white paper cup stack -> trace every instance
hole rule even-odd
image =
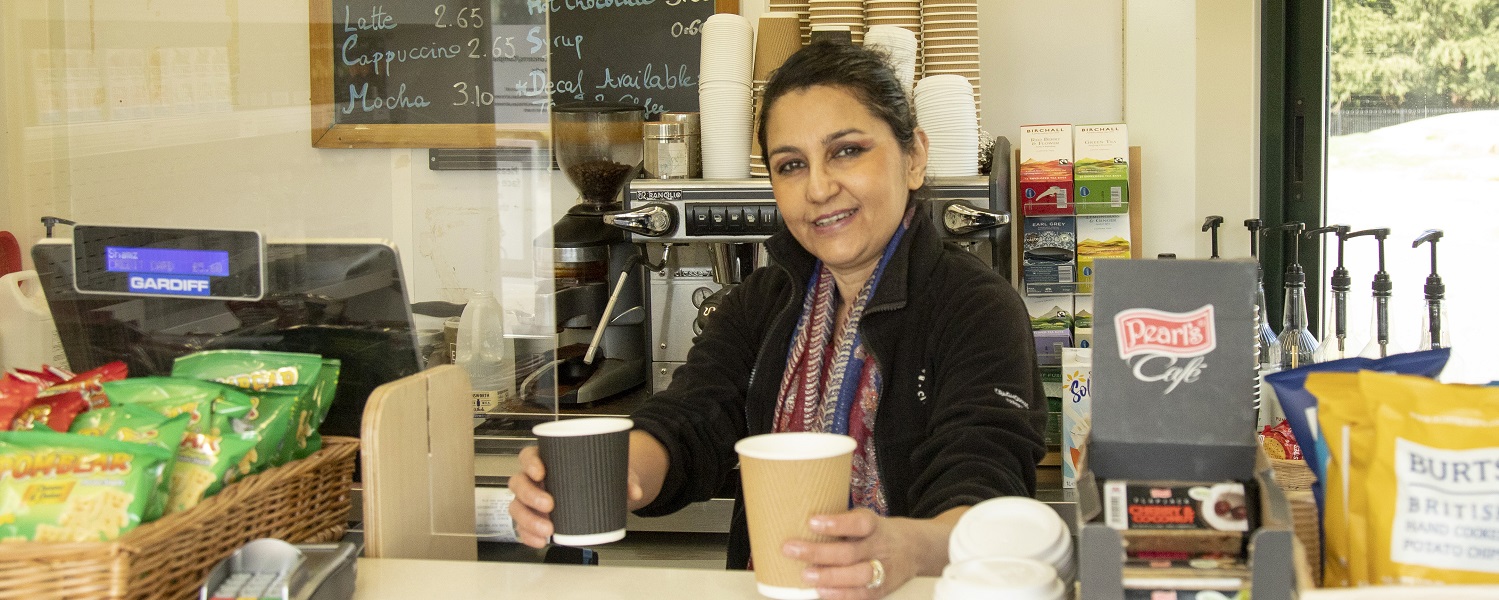
[[[970,176],[978,174],[978,122],[972,88],[967,79],[957,75],[937,75],[925,77],[915,84],[913,103],[918,123],[926,131],[929,142],[928,174],[934,176]]]
[[[900,81],[909,101],[913,92],[919,43],[916,35],[905,28],[891,25],[876,25],[868,28],[864,40],[864,46],[887,54],[887,63]]]
[[[970,508],[955,525],[949,541],[949,560],[954,565],[976,560],[996,558],[1034,560],[1049,566],[1064,585],[1070,586],[1076,577],[1077,570],[1069,528],[1052,508],[1034,499],[1022,497],[1002,497],[984,501]]]
[[[862,45],[865,29],[863,0],[810,0],[809,7],[809,18],[812,29],[817,30],[819,26],[848,27],[853,45]]]
[[[878,26],[895,26],[908,30],[917,37],[918,43],[914,64],[915,77],[919,78],[922,73],[922,63],[920,47],[921,23],[921,0],[865,0],[866,44],[869,31]]]
[[[701,30],[701,72],[699,80],[699,103],[703,175],[705,179],[745,178],[749,171],[748,157],[753,119],[752,78],[754,53],[753,32],[749,21],[738,14],[720,13],[707,18]]]
[[[801,38],[801,44],[806,45],[810,39],[810,0],[769,0],[768,12],[783,12],[797,14]]]
[[[922,77],[944,74],[960,75],[968,79],[974,90],[975,109],[981,110],[982,98],[980,82],[978,16],[978,0],[927,0],[922,5]]]

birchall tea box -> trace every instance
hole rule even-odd
[[[1062,370],[1063,386],[1061,402],[1062,482],[1064,488],[1075,488],[1081,460],[1091,423],[1091,393],[1092,350],[1087,348],[1067,348],[1062,350]]]
[[[1039,366],[1055,366],[1060,364],[1062,349],[1073,345],[1071,336],[1072,320],[1071,310],[1072,298],[1066,295],[1050,296],[1026,297],[1025,301],[1029,315]]]
[[[1075,197],[1075,212],[1080,215],[1087,214],[1123,214],[1128,212],[1129,147],[1126,124],[1106,124],[1080,125],[1074,127],[1074,157],[1073,170]]]
[[[1053,216],[1049,217],[1031,217],[1024,220],[1022,272],[1026,294],[1070,294],[1076,291],[1075,277],[1076,267],[1076,217]]]
[[[1022,203],[1022,215],[1027,216],[1052,215],[1071,215],[1075,213],[1073,197],[1073,134],[1071,125],[1063,124],[1021,126],[1018,190]]]
[[[1077,292],[1081,294],[1093,293],[1094,289],[1093,281],[1094,261],[1100,258],[1118,258],[1127,259],[1131,257],[1129,215],[1080,215],[1076,217],[1077,233]]]
[[[1074,346],[1078,348],[1091,348],[1093,344],[1093,323],[1094,301],[1092,296],[1080,295],[1074,297],[1073,330],[1073,336]]]
[[[1094,405],[1087,459],[1094,476],[1100,479],[1203,481],[1247,480],[1253,476],[1256,456],[1254,389],[1257,379],[1254,315],[1257,264],[1248,260],[1102,260],[1095,265],[1095,313],[1091,392],[1108,400]]]

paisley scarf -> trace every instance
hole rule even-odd
[[[860,321],[887,264],[907,229],[914,212],[909,210],[886,247],[876,268],[859,292],[843,328],[837,328],[837,289],[831,272],[819,259],[809,282],[801,314],[788,350],[787,367],[780,386],[775,415],[774,432],[822,432],[849,435],[856,441],[852,470],[851,506],[868,508],[880,515],[888,515],[888,506],[877,466],[873,429],[882,387],[882,377],[877,363],[866,351],[859,329]]]

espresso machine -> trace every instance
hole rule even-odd
[[[647,264],[651,391],[665,390],[676,367],[685,362],[688,349],[721,298],[755,268],[766,263],[763,241],[783,228],[768,178],[728,179],[639,179],[628,181],[624,191],[624,211],[604,216],[604,221],[630,233],[632,242],[642,245],[649,260]],[[1009,142],[1001,136],[994,145],[995,169],[987,176],[934,178],[928,185],[928,209],[944,238],[979,256],[1006,279],[1015,282],[1012,260]]]
[[[606,225],[602,217],[623,208],[617,198],[623,185],[638,174],[642,158],[643,109],[634,105],[606,103],[576,103],[555,106],[552,111],[554,150],[558,165],[580,193],[580,199],[553,227],[551,236],[536,241],[550,248],[554,288],[551,299],[557,328],[557,349],[529,400],[546,407],[591,404],[644,384],[647,371],[644,278],[639,249],[620,229]]]

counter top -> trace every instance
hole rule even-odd
[[[564,565],[524,563],[446,561],[360,558],[357,565],[357,585],[353,600],[375,600],[525,598],[545,599],[632,600],[642,597],[643,591],[660,600],[742,599],[760,600],[752,573],[744,571]],[[936,578],[924,577],[909,582],[887,598],[898,600],[931,599]]]

